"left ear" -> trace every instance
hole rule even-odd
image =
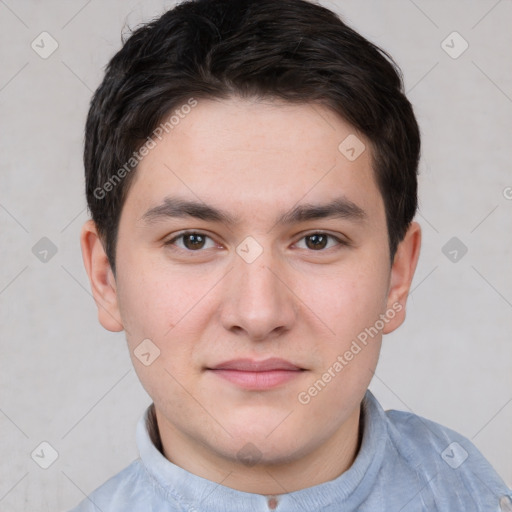
[[[406,303],[412,281],[419,257],[421,242],[421,228],[417,222],[412,222],[407,231],[404,238],[399,244],[396,251],[391,271],[390,281],[387,304],[387,310],[393,310],[395,314],[384,327],[383,333],[387,334],[393,331],[401,325],[405,319],[406,307]]]

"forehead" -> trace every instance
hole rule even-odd
[[[326,202],[344,196],[365,209],[379,208],[381,200],[374,178],[369,142],[349,124],[328,108],[317,104],[292,104],[281,101],[230,98],[222,101],[201,100],[175,123],[170,131],[164,134],[139,165],[128,195],[128,200],[142,208],[161,201],[168,195],[177,195],[226,207],[229,203],[237,215],[249,208],[253,213],[287,208],[302,201],[310,203]]]

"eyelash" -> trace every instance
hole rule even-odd
[[[200,253],[207,249],[192,250],[185,248],[178,247],[174,246],[175,242],[180,239],[188,235],[199,235],[209,239],[213,241],[213,238],[206,234],[198,231],[185,231],[165,242],[164,245],[170,247],[174,250],[187,252],[190,253]],[[305,239],[314,235],[318,235],[325,236],[329,239],[335,240],[338,248],[343,246],[347,246],[350,244],[348,242],[337,237],[329,233],[321,231],[314,231],[303,236],[298,240],[301,241]],[[320,250],[306,249],[312,252],[319,252],[317,253],[325,252],[334,247],[327,247],[329,248],[319,249]]]

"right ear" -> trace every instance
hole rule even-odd
[[[93,296],[97,306],[98,312],[98,319],[102,326],[109,331],[118,332],[124,329],[121,320],[119,309],[115,278],[106,254],[95,224],[92,220],[88,220],[82,228],[80,238],[82,254],[84,265],[90,281]]]

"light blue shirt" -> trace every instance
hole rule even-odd
[[[374,396],[368,391],[362,403],[363,431],[361,446],[354,463],[348,470],[335,479],[312,487],[286,494],[270,496],[242,492],[192,474],[167,460],[151,442],[146,423],[147,411],[138,423],[136,436],[140,457],[96,490],[71,512],[268,512],[278,512],[421,512],[512,512],[512,493],[474,445],[467,439],[453,431],[411,413],[395,411],[384,411]]]

